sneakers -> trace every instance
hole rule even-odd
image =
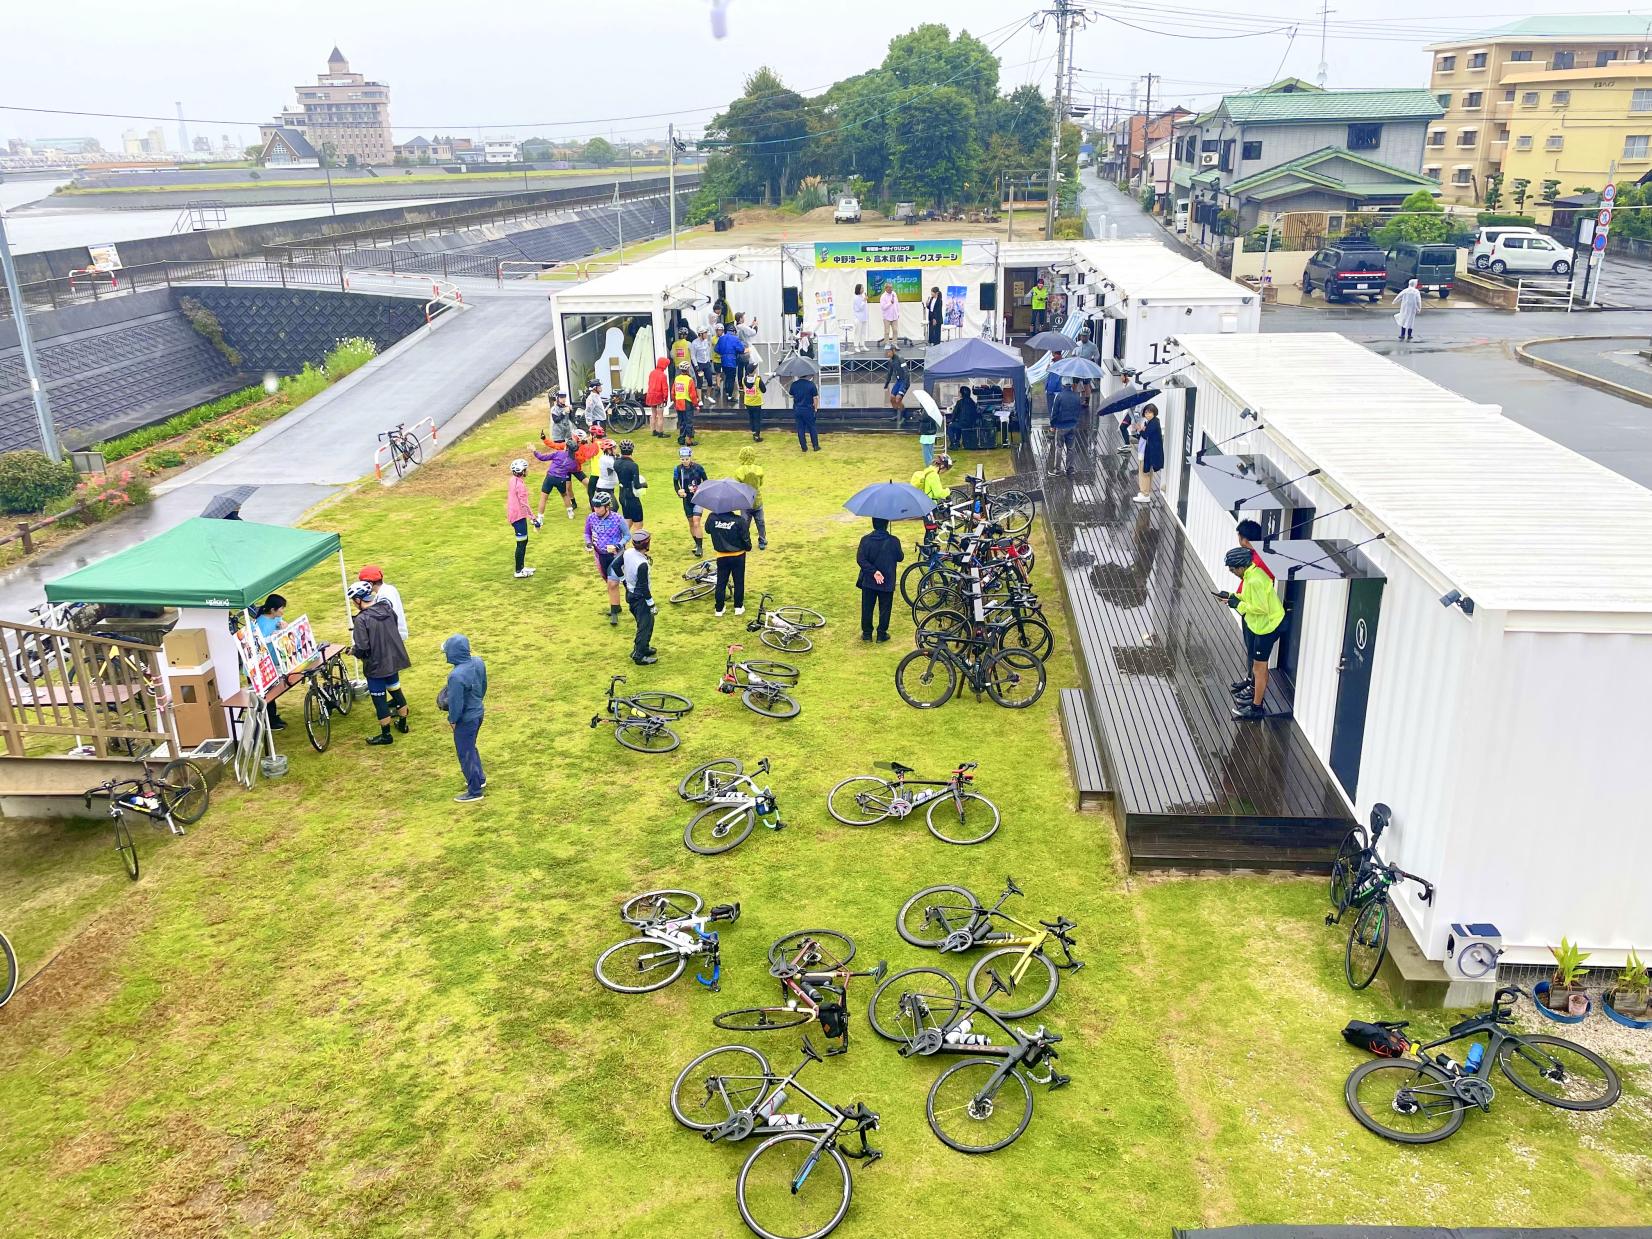
[[[1238,721],[1257,721],[1265,719],[1269,715],[1265,709],[1252,703],[1236,704],[1232,711],[1233,718]]]
[[[766,539],[760,539],[758,545],[758,550],[766,550],[768,545]]]
[[[270,730],[282,730],[287,727],[287,723],[282,719],[278,717],[269,723]]]
[[[649,654],[642,657],[637,657],[633,656],[632,661],[637,665],[651,665],[658,661],[657,656]]]
[[[470,803],[482,801],[485,798],[483,792],[479,791],[471,794],[468,790],[454,797],[454,803]]]
[[[393,736],[386,732],[366,739],[366,744],[370,746],[387,746],[393,744]]]
[[[575,509],[571,508],[567,508],[565,511],[567,519],[573,520],[575,516]]]
[[[880,632],[876,634],[876,641],[882,643],[890,640],[890,634],[886,632]]]
[[[1145,505],[1150,504],[1152,500],[1150,495],[1139,493],[1132,497],[1132,502],[1141,505]]]
[[[531,577],[535,574],[535,569],[531,567],[525,567],[514,572],[515,579],[525,579]]]
[[[395,723],[396,730],[401,734],[408,734],[410,729],[407,717],[398,717]]]
[[[745,608],[742,606],[737,606],[733,609],[736,616],[740,616],[745,614]]]
[[[610,625],[617,627],[619,622],[619,612],[611,610],[608,613],[608,621]]]
[[[714,612],[714,616],[718,618],[722,618],[726,612],[722,609],[715,609]]]
[[[1254,680],[1250,676],[1237,681],[1230,683],[1230,692],[1236,695],[1244,694],[1248,695],[1254,690]]]

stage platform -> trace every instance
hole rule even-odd
[[[1070,476],[1046,471],[1047,427],[1034,426],[1020,468],[1041,475],[1046,515],[1058,552],[1058,576],[1070,614],[1089,719],[1126,855],[1132,868],[1243,867],[1313,871],[1326,869],[1352,818],[1329,774],[1289,714],[1290,702],[1270,684],[1267,721],[1243,724],[1231,718],[1230,684],[1247,672],[1242,642],[1230,610],[1211,595],[1212,583],[1164,500],[1137,506],[1135,457],[1120,451],[1117,425],[1107,418]],[[1077,765],[1081,801],[1097,793],[1097,771]],[[1081,719],[1068,723],[1070,745],[1085,732]]]

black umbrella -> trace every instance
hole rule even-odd
[[[1114,397],[1099,409],[1098,415],[1104,416],[1121,412],[1147,402],[1160,394],[1158,389],[1147,388],[1139,390],[1126,391]]]
[[[230,488],[217,494],[211,498],[201,513],[201,517],[239,520],[241,507],[259,487],[252,485],[244,485]]]
[[[729,478],[722,478],[703,483],[695,490],[692,498],[695,505],[709,513],[722,513],[737,511],[749,511],[753,505],[756,493],[750,487]]]
[[[799,354],[794,354],[783,362],[775,373],[779,376],[788,378],[803,377],[816,377],[819,373],[819,366],[812,360]]]
[[[1038,350],[1067,353],[1072,351],[1078,345],[1074,339],[1056,331],[1047,330],[1033,335],[1024,342],[1026,347]]]

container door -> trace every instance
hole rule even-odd
[[[1330,768],[1351,800],[1356,798],[1383,585],[1383,579],[1349,580],[1347,607],[1330,751]]]

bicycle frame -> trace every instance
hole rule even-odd
[[[1011,880],[991,908],[974,907],[969,928],[952,933],[939,947],[940,953],[950,953],[987,945],[1024,948],[1010,970],[1008,990],[1023,981],[1035,953],[1039,954],[1052,939],[1061,946],[1062,960],[1050,959],[1057,968],[1074,971],[1084,966],[1071,955],[1072,941],[1066,931],[1077,925],[1058,917],[1059,928],[1044,924],[1032,925],[1003,910],[1002,906],[1009,896],[1021,893]],[[1007,933],[990,928],[995,918],[1027,932],[1024,934]]]
[[[974,777],[969,773],[977,763],[968,763],[954,771],[947,781],[912,779],[906,777],[909,771],[898,767],[893,770],[894,777],[890,780],[896,793],[884,810],[890,818],[903,818],[930,802],[949,795],[955,798]],[[912,787],[932,788],[907,798],[901,798],[900,791]]]
[[[814,1157],[836,1138],[845,1124],[858,1120],[802,1085],[798,1077],[808,1061],[822,1061],[805,1036],[802,1061],[787,1075],[719,1076],[706,1080],[707,1094],[720,1096],[731,1114],[727,1121],[702,1133],[705,1140],[714,1143],[724,1139],[743,1140],[750,1136],[792,1132],[814,1133],[823,1136],[794,1183],[794,1192],[812,1168]],[[794,1090],[830,1116],[827,1121],[797,1124],[769,1124],[759,1112],[761,1104],[779,1090]],[[739,1107],[729,1095],[729,1083],[753,1083],[758,1085],[756,1098],[749,1106]],[[865,1157],[870,1153],[874,1161],[880,1155],[866,1145],[867,1125],[861,1126],[862,1152],[843,1151],[846,1157]],[[875,1129],[877,1116],[872,1116],[871,1128]]]
[[[1011,1025],[985,1004],[994,994],[1010,990],[995,970],[990,970],[991,982],[984,998],[979,1002],[964,995],[959,998],[957,1014],[942,1026],[925,1028],[897,1051],[902,1057],[929,1056],[939,1053],[1002,1058],[1006,1061],[992,1076],[983,1091],[996,1088],[1005,1075],[1017,1067],[1023,1067],[1034,1082],[1059,1088],[1071,1079],[1051,1067],[1044,1078],[1031,1073],[1046,1060],[1059,1058],[1058,1054],[1051,1046],[1062,1039],[1059,1035],[1048,1034],[1041,1024],[1037,1034],[1030,1037]],[[947,1040],[946,1033],[968,1021],[974,1026],[975,1018],[983,1015],[1009,1038],[1005,1044],[979,1045]],[[910,1003],[921,1002],[922,995],[902,994],[902,1008],[917,1015]]]
[[[165,793],[170,787],[151,776],[139,779],[113,780],[85,792],[83,798],[88,808],[94,795],[107,797],[110,805],[109,818],[120,820],[124,811],[132,811],[143,815],[159,828],[163,823],[170,833],[181,836],[187,832],[174,821]],[[156,801],[153,806],[142,803],[142,797]]]
[[[696,981],[715,993],[719,988],[720,972],[720,937],[718,932],[703,928],[714,919],[708,914],[668,921],[657,921],[638,927],[640,936],[659,941],[667,949],[656,955],[674,957],[680,955],[691,957],[702,955],[708,956],[711,962],[711,977],[705,976],[703,971],[696,971]],[[657,956],[644,956],[639,958],[639,965],[652,960]]]
[[[805,939],[799,946],[795,956],[790,962],[791,971],[776,973],[781,985],[782,995],[788,1006],[798,1006],[810,1011],[814,1020],[819,1023],[823,1003],[809,991],[812,986],[824,990],[844,1008],[845,1025],[838,1046],[827,1050],[829,1056],[847,1051],[849,1039],[847,1021],[848,1013],[847,995],[848,979],[855,977],[881,979],[887,970],[887,963],[881,961],[874,969],[857,971],[844,967],[811,971],[803,969],[801,963],[810,950],[818,945],[813,939]],[[788,991],[793,998],[787,998]]]

